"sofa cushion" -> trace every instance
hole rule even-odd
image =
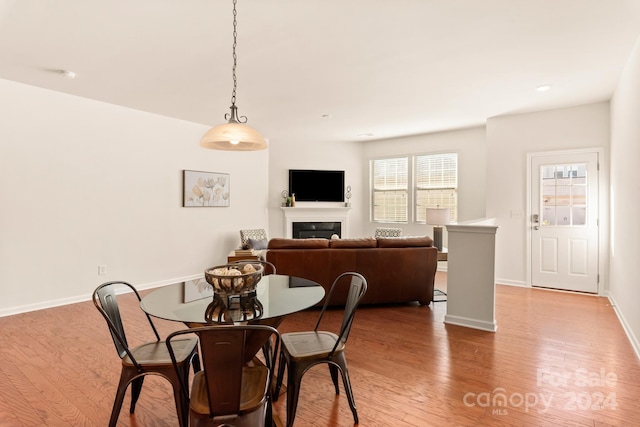
[[[414,247],[428,247],[433,246],[433,241],[431,237],[427,236],[418,236],[414,237],[407,237],[385,238],[377,238],[377,246],[380,248],[391,248]]]
[[[322,238],[294,239],[278,238],[273,238],[269,240],[268,249],[304,249],[329,248],[329,240]]]
[[[377,247],[376,239],[372,238],[353,238],[351,239],[334,239],[330,241],[329,246],[331,248],[373,248]]]
[[[251,249],[258,250],[262,250],[267,249],[268,241],[267,239],[257,239],[249,238],[248,241],[248,247]]]

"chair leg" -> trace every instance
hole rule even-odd
[[[359,423],[355,402],[352,390],[349,376],[345,358],[342,354],[336,362],[339,364],[343,382],[349,405],[351,409],[354,419],[354,423],[357,424]]]
[[[131,400],[130,413],[134,414],[136,404],[138,399],[140,395],[144,380],[144,376],[139,376],[133,380],[131,385],[132,387],[132,396]]]
[[[120,413],[126,392],[129,383],[131,379],[126,373],[124,369],[121,374],[115,398],[109,423],[109,427],[115,427]]]
[[[276,427],[274,426],[273,417],[273,412],[272,401],[270,397],[267,398],[266,406],[267,404],[266,410],[265,423],[265,427]]]
[[[283,380],[285,366],[286,362],[284,354],[281,351],[280,353],[278,365],[278,371],[276,379],[276,384],[275,389],[273,393],[273,401],[277,401],[279,396]]]
[[[183,419],[183,423],[180,427],[187,427],[189,424],[189,399],[190,401],[189,392],[189,386],[190,364],[185,364],[184,369],[183,377],[184,379],[181,385],[180,395],[182,400]],[[199,357],[196,353],[195,359],[194,374],[201,370]],[[183,384],[185,385],[186,389],[182,389]]]
[[[188,424],[188,411],[189,405],[188,401],[183,393],[179,382],[177,377],[171,379],[174,394],[174,398],[176,409],[176,413],[178,417],[179,425],[181,427],[186,427]]]
[[[292,427],[295,418],[300,388],[300,384],[304,371],[299,372],[294,363],[288,366],[287,394],[287,414],[286,427]]]
[[[329,363],[328,365],[331,376],[335,389],[336,395],[339,395],[338,373],[338,368],[335,364]]]

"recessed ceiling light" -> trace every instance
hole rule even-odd
[[[371,133],[361,133],[363,134],[359,134],[358,137],[371,137],[375,134]]]
[[[68,70],[64,70],[60,69],[62,70],[57,70],[57,72],[66,78],[71,79],[75,79],[77,75],[76,74],[75,72]]]
[[[545,85],[541,85],[537,87],[536,86],[536,91],[541,92],[545,92],[550,90],[551,89],[551,85],[547,84],[543,84]]]

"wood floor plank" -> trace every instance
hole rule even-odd
[[[358,310],[347,348],[347,357],[361,426],[423,427],[428,426],[625,426],[637,424],[640,417],[640,364],[607,298],[586,295],[497,285],[496,293],[496,334],[442,323],[447,302],[434,303],[426,307],[415,304],[362,307]],[[108,422],[121,366],[105,323],[92,303],[88,302],[0,318],[0,331],[4,344],[0,351],[0,426],[104,426]],[[353,426],[353,419],[343,388],[336,397],[326,366],[311,369],[303,380],[295,426]],[[134,415],[128,413],[130,393],[126,395],[118,426],[177,426],[172,390],[164,379],[148,377]],[[122,295],[121,309],[131,344],[152,339],[144,317],[132,295]],[[313,329],[319,311],[310,310],[288,316],[279,328],[283,332]],[[155,320],[161,336],[185,327],[175,322]],[[327,327],[338,327],[341,320],[341,309],[327,312]],[[274,407],[284,422],[286,416],[286,395],[282,395]],[[438,273],[436,287],[446,292],[446,275]],[[599,395],[614,397],[615,409],[598,400]],[[599,374],[616,376],[610,384],[597,383]],[[538,396],[538,401],[526,407],[519,398]],[[548,408],[542,405],[541,397],[554,395]],[[498,405],[501,392],[507,399],[506,407]],[[593,376],[591,383],[584,383],[584,375]]]
[[[32,394],[31,388],[23,388],[23,384],[27,384],[27,380],[20,376],[19,372],[12,363],[7,363],[6,360],[1,364],[0,375],[0,408],[0,425],[5,426],[36,425],[43,425],[43,421],[36,410],[31,405],[24,395]],[[12,372],[15,374],[10,376],[4,372]]]

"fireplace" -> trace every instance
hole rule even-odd
[[[330,239],[332,235],[336,234],[341,237],[341,222],[333,222],[328,221],[324,222],[292,222],[292,237],[297,239],[314,238],[325,238]]]
[[[332,234],[337,234],[342,238],[348,237],[347,222],[347,216],[351,207],[335,206],[329,206],[307,207],[303,205],[294,207],[281,207],[284,213],[284,230],[286,238],[302,238],[319,237],[330,238]],[[309,227],[305,227],[301,236],[294,236],[294,223],[299,223],[316,224],[315,230]],[[326,226],[318,227],[318,224],[324,224],[326,223],[331,224],[331,229],[324,228]]]

